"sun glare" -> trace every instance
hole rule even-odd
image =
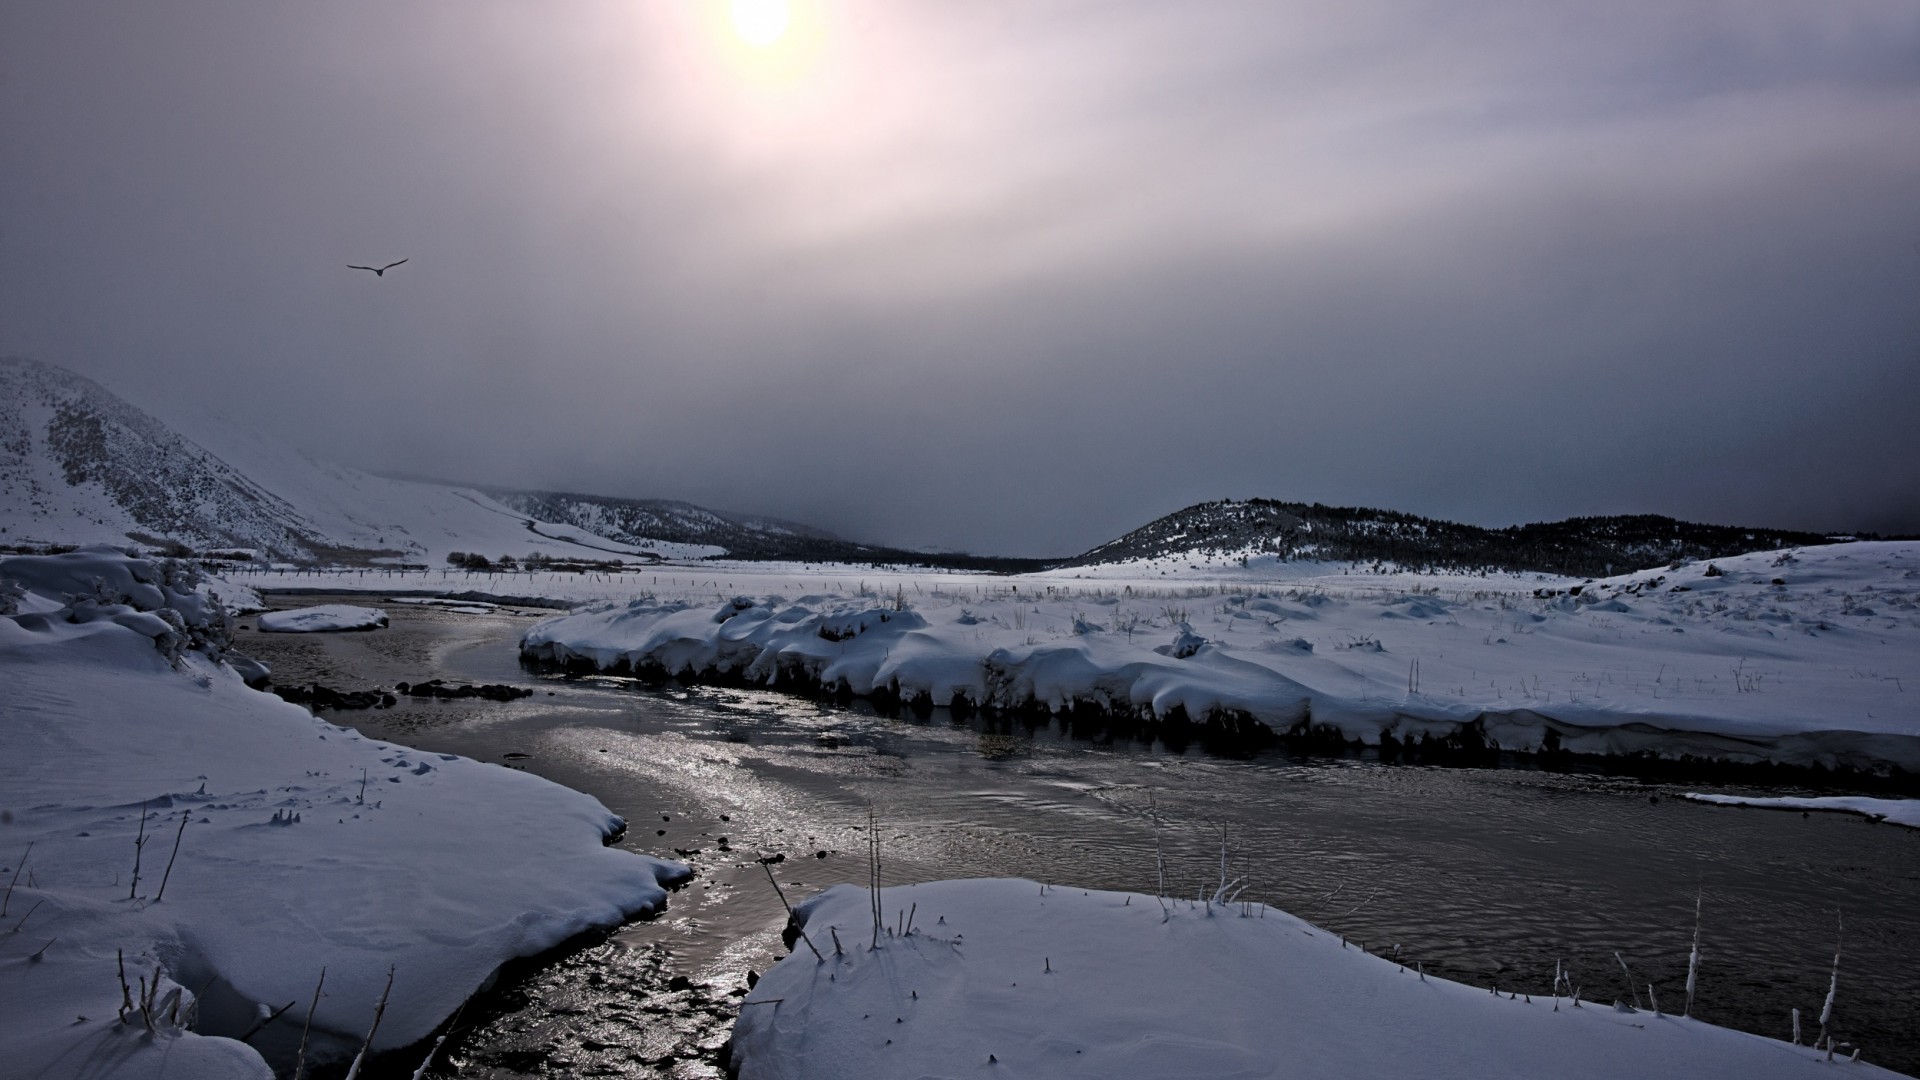
[[[764,50],[778,44],[786,34],[791,22],[791,13],[788,0],[731,0],[730,9],[731,21],[736,34],[746,45]]]

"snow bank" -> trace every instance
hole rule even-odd
[[[1920,544],[1888,542],[1758,554],[1587,583],[1513,577],[1327,576],[1266,585],[1242,580],[1176,588],[1129,581],[1088,582],[1049,575],[1008,579],[894,575],[790,600],[777,593],[716,597],[716,577],[693,587],[648,586],[645,596],[539,623],[523,637],[523,652],[534,660],[779,685],[825,686],[863,695],[1000,708],[1093,709],[1153,722],[1174,717],[1230,725],[1256,722],[1277,732],[1362,742],[1395,753],[1452,747],[1668,757],[1920,771],[1920,723],[1903,683],[1920,684]],[[729,586],[755,583],[742,567],[713,570]]]
[[[1689,800],[1717,805],[1812,811],[1848,812],[1913,828],[1920,828],[1920,800],[1842,796],[1824,797],[1756,797],[1701,793],[1687,793],[1683,796]]]
[[[217,609],[237,614],[265,608],[256,590],[208,574],[189,563],[170,559],[135,559],[113,546],[94,546],[55,556],[21,556],[0,559],[0,581],[12,581],[38,597],[37,610],[54,610],[74,599],[102,600],[111,603],[136,603],[145,611],[167,606],[202,625],[217,620]]]
[[[0,882],[13,881],[0,948],[0,1061],[8,1075],[268,1077],[260,1053],[235,1041],[264,1008],[300,1003],[251,1041],[272,1060],[288,1063],[322,967],[326,986],[314,1015],[315,1055],[337,1059],[360,1043],[391,968],[394,988],[375,1046],[392,1049],[423,1038],[509,959],[541,952],[581,932],[663,907],[664,885],[686,868],[602,845],[623,824],[594,799],[517,771],[369,740],[247,686],[219,657],[219,642],[181,613],[188,596],[155,564],[94,552],[85,571],[139,602],[111,604],[92,599],[0,619]],[[0,562],[0,573],[53,588],[80,559]],[[157,980],[152,1034],[138,1010],[122,1024],[118,956],[137,999],[142,979]]]
[[[390,619],[385,611],[375,608],[346,605],[321,605],[261,614],[257,622],[260,632],[301,633],[351,631],[363,631],[387,627]]]
[[[968,1075],[1123,1080],[1175,1077],[1394,1077],[1400,1080],[1618,1080],[1680,1075],[1696,1080],[1762,1080],[1829,1075],[1832,1066],[1813,1050],[1678,1017],[1555,996],[1546,985],[1519,999],[1420,974],[1273,908],[1173,902],[1168,914],[1152,896],[1051,887],[1017,879],[934,882],[883,890],[881,905],[889,931],[912,918],[911,934],[885,934],[874,951],[868,890],[838,885],[801,903],[799,914],[824,963],[802,944],[763,978],[742,1005],[732,1044],[741,1080],[799,1080]],[[1864,1063],[1848,1066],[1851,1076],[1892,1077],[1897,1074]],[[1684,1002],[1683,988],[1670,987],[1660,1000],[1672,1009]],[[844,951],[836,956],[831,928],[836,928]]]

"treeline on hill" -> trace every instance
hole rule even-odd
[[[480,553],[454,551],[447,554],[445,561],[448,566],[475,572],[516,572],[520,571],[590,573],[617,572],[633,568],[631,562],[619,559],[597,560],[554,556],[537,552],[518,558],[508,554],[490,557]]]
[[[1282,559],[1395,565],[1409,570],[1477,572],[1490,571],[1537,572],[1580,577],[1600,577],[1663,565],[1680,558],[1707,559],[1763,550],[1831,543],[1831,536],[1803,532],[1696,524],[1656,515],[1586,517],[1493,529],[1420,517],[1395,511],[1254,499],[1207,502],[1173,513],[1065,563],[1072,566],[1200,554],[1221,557],[1271,555]]]

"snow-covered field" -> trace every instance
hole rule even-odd
[[[223,620],[184,571],[101,552],[0,562],[0,574],[35,586],[7,603],[22,612],[0,620],[0,885],[8,888],[0,953],[0,1070],[6,1076],[269,1077],[261,1053],[290,1064],[323,968],[309,1057],[338,1061],[361,1045],[391,972],[392,995],[372,1044],[382,1050],[422,1040],[505,962],[664,905],[664,886],[686,868],[603,846],[620,822],[596,800],[518,771],[369,740],[247,686],[224,660]],[[296,1004],[244,1045],[238,1041],[259,1011]],[[134,1006],[122,1002],[121,960]]]
[[[804,944],[770,971],[743,1003],[733,1042],[742,1080],[797,1080],[967,1076],[1152,1080],[1169,1077],[1392,1077],[1398,1080],[1604,1080],[1657,1077],[1739,1080],[1826,1076],[1837,1066],[1860,1078],[1897,1075],[1863,1062],[1827,1064],[1825,1052],[1684,1019],[1685,986],[1653,987],[1659,1008],[1618,1011],[1611,1002],[1575,1001],[1567,986],[1510,987],[1491,992],[1422,974],[1414,957],[1381,958],[1288,914],[1252,904],[1170,901],[1167,909],[1153,896],[1082,890],[1004,879],[936,882],[884,889],[878,903],[886,931],[872,950],[874,914],[867,889],[841,885],[802,902],[799,915],[822,960]],[[1809,1042],[1818,1036],[1819,1001],[1806,1008]]]
[[[386,627],[389,623],[389,616],[382,609],[350,605],[321,605],[263,613],[256,621],[261,632],[286,633],[301,633],[363,631]]]
[[[1125,569],[1015,577],[705,563],[596,578],[500,575],[485,587],[602,605],[535,626],[522,643],[530,656],[609,668],[653,665],[677,673],[843,686],[852,692],[999,706],[1091,707],[1151,716],[1248,717],[1283,733],[1304,724],[1369,744],[1466,737],[1513,750],[1656,755],[1920,771],[1920,543],[1873,542],[1750,555],[1585,583],[1518,575],[1373,574],[1314,564],[1188,567],[1176,578]],[[266,575],[245,579],[264,588],[282,583]],[[346,588],[351,578],[329,574],[325,585]]]

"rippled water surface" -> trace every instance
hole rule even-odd
[[[327,638],[253,637],[250,643],[287,683],[316,679],[346,690],[431,677],[539,686],[541,693],[516,703],[431,702],[332,717],[381,737],[522,767],[593,794],[632,823],[624,847],[667,856],[680,849],[699,872],[660,919],[625,929],[604,945],[546,967],[454,1052],[464,1075],[714,1076],[733,995],[780,954],[781,907],[754,857],[782,853],[776,872],[791,898],[839,881],[865,881],[867,805],[879,816],[887,883],[957,876],[1022,876],[1067,885],[1155,892],[1158,849],[1170,893],[1213,893],[1224,874],[1261,899],[1451,979],[1548,994],[1556,961],[1571,967],[1586,999],[1634,1001],[1679,1010],[1698,895],[1702,962],[1695,1016],[1783,1038],[1794,1006],[1813,1024],[1827,989],[1840,915],[1846,920],[1835,1031],[1881,1064],[1920,1073],[1920,833],[1855,817],[1710,807],[1683,801],[1665,784],[1534,771],[1437,769],[1293,758],[1277,752],[1238,757],[1076,738],[1022,723],[897,719],[765,693],[714,689],[652,690],[614,678],[551,678],[520,670],[514,644],[528,617],[392,609],[393,630]],[[673,1008],[609,1024],[596,1015],[652,995]],[[563,1065],[542,1055],[564,1041]]]

